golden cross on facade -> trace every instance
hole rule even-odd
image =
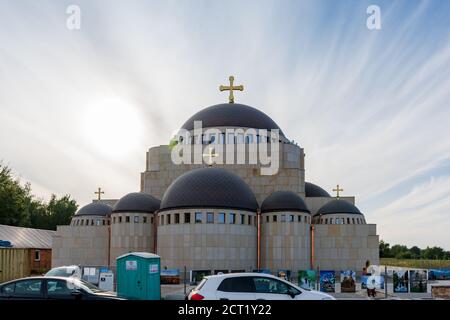
[[[101,194],[104,194],[104,191],[101,191],[101,189],[99,186],[98,191],[97,191],[93,193],[98,195],[98,200],[101,200]]]
[[[336,189],[333,189],[332,191],[337,193],[337,197],[339,200],[340,196],[340,192],[345,190],[341,189],[343,188],[340,188],[339,184],[338,184]]]
[[[230,75],[229,79],[230,85],[228,86],[221,85],[219,88],[220,91],[225,91],[229,90],[230,91],[229,96],[229,103],[234,103],[234,97],[233,90],[237,90],[242,91],[244,90],[244,86],[243,85],[235,86],[233,85],[234,81],[234,77]]]
[[[213,152],[211,146],[209,149],[209,153],[207,154],[203,154],[203,157],[207,156],[209,157],[208,164],[210,166],[212,166],[213,162],[212,163],[212,158],[220,156],[214,152],[213,154]]]

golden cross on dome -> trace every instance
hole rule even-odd
[[[336,189],[333,189],[332,191],[337,193],[337,197],[339,200],[340,196],[340,191],[345,191],[341,188],[340,188],[339,184],[338,184]]]
[[[212,158],[220,156],[214,152],[213,154],[213,152],[211,146],[209,149],[209,153],[207,154],[203,154],[203,157],[207,156],[209,157],[208,164],[210,166],[212,166],[213,162],[212,163]]]
[[[234,103],[234,96],[233,91],[235,90],[242,91],[244,90],[244,86],[243,85],[235,86],[233,85],[234,81],[234,76],[230,76],[229,79],[230,85],[228,86],[221,85],[219,88],[220,91],[230,91],[229,96],[229,103]]]
[[[93,193],[98,195],[98,200],[101,200],[101,194],[104,194],[104,192],[103,190],[102,192],[100,187],[98,187],[98,191],[97,191]]]

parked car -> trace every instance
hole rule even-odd
[[[80,279],[82,278],[82,272],[80,267],[75,265],[70,265],[72,266],[64,266],[53,268],[47,272],[44,276],[49,277],[74,277]]]
[[[83,280],[71,277],[54,277],[44,276],[42,277],[32,277],[24,278],[7,282],[0,285],[0,300],[10,299],[11,300],[75,300],[79,299],[86,300],[120,300],[114,293],[104,291],[95,286],[90,283]]]
[[[209,276],[205,277],[196,288],[191,291],[186,299],[190,300],[336,300],[333,296],[321,292],[299,287],[283,279],[268,274],[256,273],[234,273],[228,274]]]

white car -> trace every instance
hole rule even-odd
[[[82,272],[80,267],[75,265],[70,265],[72,266],[63,266],[54,268],[47,272],[44,276],[49,277],[72,277],[77,279],[81,279],[82,277]]]
[[[256,273],[233,273],[205,277],[196,288],[191,291],[188,296],[188,300],[336,300],[333,296],[317,291],[301,288],[287,281],[268,274]]]

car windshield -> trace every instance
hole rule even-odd
[[[89,292],[94,293],[103,293],[108,291],[103,290],[92,284],[84,280],[78,279],[77,278],[74,282],[75,286],[79,287]]]
[[[73,275],[75,271],[75,269],[73,268],[55,268],[57,269],[53,269],[46,273],[45,276],[50,276],[65,277],[69,277]]]

